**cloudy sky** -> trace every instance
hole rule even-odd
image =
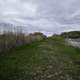
[[[58,33],[63,31],[76,30],[80,30],[80,0],[0,0],[0,22],[4,22],[11,23],[18,25],[22,25],[23,26],[24,24],[24,30],[27,30],[28,32],[41,31],[47,34]]]

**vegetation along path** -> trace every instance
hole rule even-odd
[[[13,50],[0,55],[0,80],[80,80],[80,50],[79,48],[75,48],[67,45],[64,39],[60,37],[50,37],[52,38],[48,38],[48,39],[37,42],[35,42],[31,44],[20,47],[17,48]]]

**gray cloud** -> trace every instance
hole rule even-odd
[[[80,26],[79,28],[80,22],[80,0],[0,0],[0,21],[3,22],[13,23],[14,24],[21,25],[25,26],[26,30],[31,31],[29,32],[37,31],[41,31],[47,34],[56,33],[56,32],[58,33],[62,31],[75,30],[80,30]]]

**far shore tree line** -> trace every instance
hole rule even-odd
[[[65,32],[61,33],[61,36],[65,38],[72,38],[73,39],[80,38],[80,31],[71,31],[69,32]]]

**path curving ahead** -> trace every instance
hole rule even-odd
[[[49,38],[45,40],[39,41],[41,42],[36,42],[29,45],[23,46],[14,50],[15,51],[6,52],[6,54],[0,55],[0,80],[80,80],[80,67],[79,69],[80,63],[79,65],[80,57],[80,52],[79,48],[78,50],[72,47],[66,45],[64,39],[63,39],[59,37],[54,37],[56,38]]]

